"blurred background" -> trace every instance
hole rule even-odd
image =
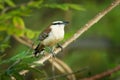
[[[29,49],[30,48],[25,45],[21,43],[20,43],[15,39],[14,39],[13,35],[19,37],[23,36],[23,34],[33,41],[36,40],[40,32],[48,26],[52,22],[58,20],[66,20],[70,22],[70,24],[65,27],[65,33],[66,31],[65,37],[61,44],[65,42],[67,40],[74,35],[75,32],[91,19],[98,13],[107,7],[113,0],[4,0],[6,1],[0,0],[0,9],[1,13],[0,20],[0,61],[1,65],[0,70],[1,73],[4,73],[9,66],[16,60],[16,57],[13,58],[12,57],[17,54],[20,54]],[[77,79],[92,76],[99,73],[106,71],[115,67],[119,65],[120,63],[120,10],[120,6],[118,6],[105,16],[98,22],[94,25],[66,48],[65,48],[63,52],[61,52],[56,56],[63,61],[74,71],[76,71],[86,67],[88,67],[88,69],[82,72],[75,74]],[[120,71],[117,72],[109,76],[107,76],[101,79],[102,80],[119,80],[120,78]],[[41,72],[46,74],[50,74],[50,72],[48,71],[43,71]],[[37,75],[39,74],[34,71],[31,75]],[[7,71],[7,74],[12,73],[11,71]],[[10,59],[11,59],[12,58],[12,61],[6,61]],[[32,78],[31,78],[31,80],[36,80]],[[14,70],[12,70],[13,72],[14,74]],[[43,80],[45,79],[41,79],[39,80]],[[31,61],[35,61],[35,58],[34,60]],[[21,65],[17,66],[20,67]],[[28,61],[27,59],[26,62]],[[46,64],[49,65],[51,64]],[[28,76],[31,74],[27,75]]]

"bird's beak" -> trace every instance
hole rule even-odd
[[[63,22],[66,26],[69,22],[67,21],[63,21]]]

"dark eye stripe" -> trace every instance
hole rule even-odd
[[[52,25],[59,25],[64,23],[52,23]]]

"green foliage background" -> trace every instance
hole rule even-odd
[[[30,76],[25,77],[18,74],[18,72],[24,69],[28,69],[32,71],[32,76],[31,80],[35,77],[42,80],[44,78],[48,77],[48,75],[47,71],[36,69],[30,68],[29,66],[33,61],[37,60],[36,58],[30,59],[29,55],[32,51],[27,55],[25,55],[26,52],[29,48],[22,44],[16,41],[12,36],[19,36],[17,37],[25,36],[34,41],[42,30],[46,28],[52,21],[59,20],[65,20],[70,21],[70,23],[65,29],[66,33],[65,38],[62,43],[64,42],[72,36],[78,29],[92,18],[99,12],[108,6],[112,1],[112,0],[80,0],[0,0],[0,67],[0,74],[1,80],[9,80],[11,75],[15,76],[18,79],[16,80],[31,79],[27,78]],[[88,66],[89,70],[76,74],[77,78],[81,78],[91,76],[107,70],[113,68],[118,65],[119,65],[120,61],[120,49],[120,36],[119,38],[120,30],[120,26],[119,20],[120,22],[120,6],[118,6],[109,13],[97,23],[87,31],[78,39],[67,47],[64,51],[57,56],[66,62],[74,71],[82,68]],[[118,72],[104,78],[102,79],[104,80],[108,80],[119,79],[120,74],[119,70]],[[19,59],[24,59],[21,63],[10,69],[8,67],[14,62]],[[87,73],[91,73],[90,75]],[[41,74],[41,76],[38,75]]]

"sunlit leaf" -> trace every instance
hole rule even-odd
[[[15,29],[14,32],[13,36],[14,35],[19,36],[24,36],[24,30]]]
[[[9,6],[14,7],[15,7],[15,5],[13,1],[11,0],[5,0],[5,1]]]
[[[23,19],[21,17],[17,17],[17,16],[13,18],[13,22],[14,26],[18,29],[24,29],[25,27]]]
[[[26,36],[31,39],[35,37],[35,33],[32,31],[27,29],[26,32]]]

